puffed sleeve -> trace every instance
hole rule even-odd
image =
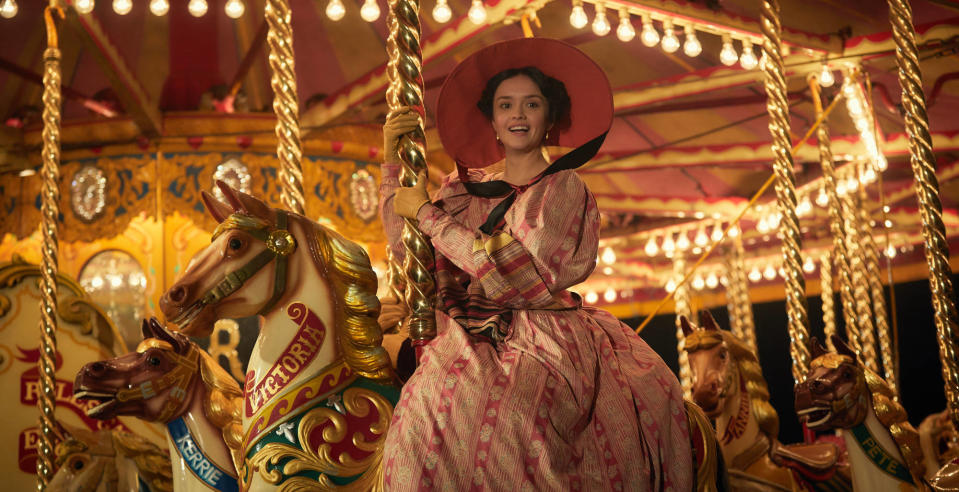
[[[443,210],[431,205],[422,206],[418,215],[419,229],[429,236],[436,250],[473,278],[480,281],[488,299],[508,307],[546,307],[552,303],[554,294],[584,280],[594,269],[598,246],[599,216],[595,201],[577,174],[572,171],[562,171],[546,177],[521,193],[506,215],[506,226],[503,231],[491,236],[466,228]]]

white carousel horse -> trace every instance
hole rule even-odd
[[[377,281],[365,251],[358,245],[304,217],[273,208],[218,181],[229,206],[204,193],[206,208],[219,223],[209,247],[198,253],[175,285],[161,297],[160,306],[167,319],[192,336],[209,336],[216,319],[263,315],[260,332],[250,358],[244,391],[243,438],[238,448],[246,459],[239,471],[243,490],[262,490],[346,486],[362,490],[379,486],[383,445],[400,389],[388,355],[381,345],[382,335],[377,320],[381,305],[375,295]]]
[[[100,419],[109,419],[121,415],[133,416],[147,421],[164,423],[167,427],[170,454],[174,456],[173,485],[178,492],[207,491],[211,489],[225,492],[238,490],[235,462],[242,462],[242,456],[232,451],[225,443],[238,443],[241,435],[240,409],[242,394],[236,381],[209,356],[184,335],[168,331],[155,320],[143,321],[143,340],[133,353],[85,365],[77,375],[74,390],[75,398],[100,401],[99,405],[88,410],[88,416]]]

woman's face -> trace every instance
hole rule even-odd
[[[549,128],[547,121],[548,113],[547,101],[534,81],[525,75],[518,75],[502,81],[494,93],[492,126],[501,143],[508,149],[519,151],[532,151],[540,147]]]

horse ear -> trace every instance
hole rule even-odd
[[[858,360],[857,354],[837,335],[833,334],[831,339],[833,342],[833,344],[836,348],[837,353],[844,355],[851,356],[854,360]]]
[[[703,329],[710,331],[718,331],[719,329],[718,325],[715,319],[712,315],[708,310],[702,310],[700,313],[700,323]]]
[[[221,202],[205,191],[201,191],[201,197],[206,209],[213,217],[217,222],[221,222],[233,213],[233,212],[229,206]]]
[[[253,196],[236,190],[236,195],[247,214],[252,216],[270,220],[272,221],[274,216],[272,208],[264,202]]]
[[[143,339],[146,339],[154,337],[152,330],[151,331],[152,326],[148,320],[144,318],[141,324],[141,332],[143,336]]]
[[[815,359],[827,353],[826,349],[820,342],[817,337],[812,337],[810,341],[811,357]]]
[[[684,336],[689,336],[695,331],[688,319],[685,315],[681,315],[680,318],[681,327],[684,334]]]

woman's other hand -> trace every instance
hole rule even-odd
[[[389,114],[383,127],[384,143],[384,162],[398,162],[398,147],[399,138],[403,135],[411,132],[419,127],[421,119],[418,113],[408,106],[402,106]]]
[[[394,211],[397,215],[411,219],[415,219],[420,208],[431,201],[426,189],[427,179],[425,171],[421,171],[418,175],[416,185],[412,187],[397,187],[393,201],[394,207]]]

